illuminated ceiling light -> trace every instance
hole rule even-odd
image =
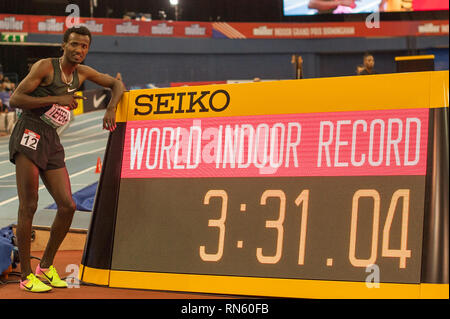
[[[175,6],[178,5],[178,0],[170,0],[170,4]]]

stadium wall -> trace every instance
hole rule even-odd
[[[198,38],[194,39],[178,38],[95,36],[90,52],[86,60],[87,64],[103,72],[113,75],[120,71],[127,86],[153,83],[157,86],[180,81],[214,81],[236,79],[250,79],[257,77],[264,79],[293,79],[295,74],[291,59],[292,54],[301,54],[304,61],[304,77],[309,78],[354,75],[356,66],[362,63],[362,55],[367,51],[373,52],[376,60],[376,69],[382,73],[395,73],[395,56],[413,54],[419,54],[440,48],[448,53],[449,39],[445,36],[370,38],[298,39],[246,39],[230,39]],[[61,43],[61,36],[50,34],[29,34],[28,41],[42,43]],[[92,89],[95,85],[88,83],[86,89]]]

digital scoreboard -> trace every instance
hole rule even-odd
[[[429,204],[443,199],[443,189],[448,188],[448,139],[434,132],[448,121],[448,72],[423,72],[417,73],[190,87],[131,91],[126,93],[118,110],[119,127],[110,135],[82,264],[81,279],[87,282],[116,287],[264,296],[320,298],[419,298],[448,296],[448,253],[446,258],[443,244],[434,243],[433,253],[444,257],[442,264],[426,265],[424,258],[430,259],[428,248],[436,235],[446,231],[428,227],[427,219],[438,217],[448,221],[448,203],[436,209]],[[447,166],[447,176],[436,177],[436,168]]]

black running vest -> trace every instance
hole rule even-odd
[[[73,94],[79,87],[79,81],[78,74],[76,68],[73,74],[73,79],[72,84],[68,85],[62,81],[61,76],[61,71],[59,63],[59,58],[52,58],[51,61],[54,69],[53,80],[51,84],[44,86],[39,85],[34,91],[29,94],[31,96],[36,97],[57,96],[67,94]],[[30,109],[23,110],[23,115],[28,115],[34,117],[40,117],[44,113],[50,109],[52,105],[48,105],[40,108]]]

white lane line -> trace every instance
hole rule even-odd
[[[90,171],[92,172],[96,167],[96,165],[93,166],[88,168],[87,168],[79,172],[69,175],[70,180],[72,178],[88,172]],[[0,201],[0,206],[2,206],[14,201],[18,199],[18,196],[14,196],[14,197],[8,199],[1,202]],[[41,190],[45,188],[45,185],[43,185],[39,187],[38,190]]]
[[[4,175],[2,175],[1,174],[0,179],[14,175],[15,175],[15,172],[11,172],[13,173],[8,173]]]
[[[95,126],[90,126],[86,128],[79,130],[75,132],[69,133],[64,134],[65,137],[70,136],[78,135],[79,134],[89,130],[101,128],[100,129],[102,128],[102,125],[93,125]]]
[[[73,149],[74,148],[89,144],[94,143],[107,141],[107,138],[102,138],[104,139],[98,139],[77,144],[71,146],[65,147],[65,150]],[[0,163],[1,165],[1,161]]]
[[[79,157],[90,154],[98,152],[105,150],[106,146],[105,146],[98,148],[90,151],[77,154],[76,154],[72,156],[66,157],[65,160],[67,160]]]
[[[95,164],[94,166],[92,166],[81,171],[76,173],[74,173],[70,175],[69,176],[70,179],[77,176],[81,175],[90,171],[91,171],[91,172],[95,170],[96,166]]]
[[[68,142],[77,141],[81,140],[80,139],[80,137],[78,137],[66,139],[64,135],[61,138],[61,143],[64,144]],[[103,131],[101,132],[99,132],[85,136],[83,136],[83,139],[85,139],[99,135],[103,135],[101,134],[107,135],[107,132]],[[1,152],[0,154],[1,156]]]
[[[98,120],[103,118],[104,117],[102,114],[102,116],[91,118],[85,119],[87,120],[79,121],[74,121],[74,122],[73,124],[72,122],[68,128],[69,129],[73,127],[79,126],[79,125],[87,123],[93,121]]]

